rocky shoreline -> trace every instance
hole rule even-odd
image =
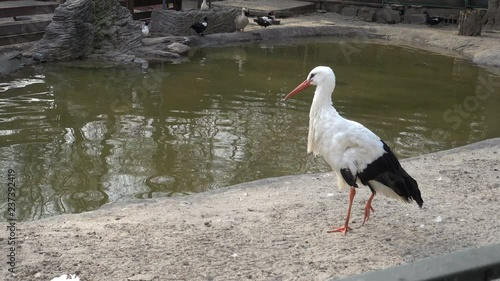
[[[355,43],[368,42],[372,39],[381,39],[397,44],[406,44],[419,48],[427,49],[448,54],[453,53],[463,56],[482,66],[500,68],[500,31],[486,29],[481,37],[458,36],[456,26],[441,26],[434,29],[424,25],[402,24],[383,24],[372,22],[366,22],[356,18],[328,12],[329,13],[316,13],[290,18],[281,19],[281,24],[267,28],[260,27],[255,24],[250,24],[244,32],[221,33],[211,34],[204,37],[196,36],[162,36],[143,38],[141,46],[135,47],[124,53],[113,51],[89,55],[90,59],[102,59],[130,63],[138,63],[144,65],[149,61],[177,61],[180,57],[188,54],[190,48],[172,48],[166,47],[172,44],[182,44],[190,47],[219,46],[271,40],[291,40],[299,38],[318,37],[344,38]],[[37,53],[31,52],[33,44],[25,44],[21,46],[11,46],[2,49],[4,54],[0,57],[2,64],[0,68],[0,75],[4,75],[17,70],[24,66],[32,64],[41,60],[36,57]]]

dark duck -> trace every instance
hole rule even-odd
[[[266,27],[271,25],[274,24],[279,24],[279,21],[275,20],[274,13],[272,10],[271,12],[269,12],[267,16],[260,16],[253,20],[258,24],[258,25]]]
[[[204,17],[202,21],[201,22],[197,22],[193,24],[192,24],[190,28],[191,28],[200,36],[204,36],[203,32],[204,32],[208,25],[207,18],[208,17]]]
[[[444,19],[443,17],[433,16],[432,18],[426,10],[424,13],[426,17],[426,23],[431,26],[433,26],[437,25],[443,21]]]

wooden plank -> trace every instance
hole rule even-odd
[[[135,6],[138,7],[146,6],[161,5],[163,1],[164,0],[135,0]]]
[[[150,19],[151,17],[152,11],[143,11],[139,12],[135,12],[133,15],[133,19],[136,20]]]
[[[28,42],[37,41],[43,38],[44,32],[36,32],[34,33],[29,33],[12,35],[4,36],[0,36],[0,46],[10,45],[15,44],[19,44]]]
[[[50,24],[51,20],[45,20],[41,21],[16,21],[12,22],[4,23],[0,25],[0,36],[13,35],[18,34],[29,33],[40,32],[44,32],[46,25]]]
[[[54,10],[60,5],[54,1],[49,2],[31,1],[2,1],[0,4],[0,18],[4,18],[11,17],[32,15],[41,14],[50,14],[54,12]]]

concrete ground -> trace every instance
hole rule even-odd
[[[253,182],[191,196],[145,200],[131,203],[110,204],[96,211],[81,214],[61,215],[37,221],[19,224],[17,280],[49,280],[64,273],[79,273],[81,280],[322,280],[336,278],[410,262],[423,258],[500,242],[500,171],[500,137],[459,148],[404,160],[401,164],[418,181],[425,204],[421,210],[415,203],[407,204],[377,195],[373,204],[375,211],[366,225],[361,226],[364,205],[369,195],[368,188],[361,188],[355,200],[351,225],[353,230],[345,235],[325,232],[344,223],[348,194],[337,189],[333,174],[321,174],[283,177]],[[7,276],[5,262],[2,266],[2,275]]]

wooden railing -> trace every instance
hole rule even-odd
[[[121,4],[125,6],[129,9],[135,20],[141,19],[150,18],[153,10],[162,9],[167,9],[182,10],[182,0],[123,0]]]

